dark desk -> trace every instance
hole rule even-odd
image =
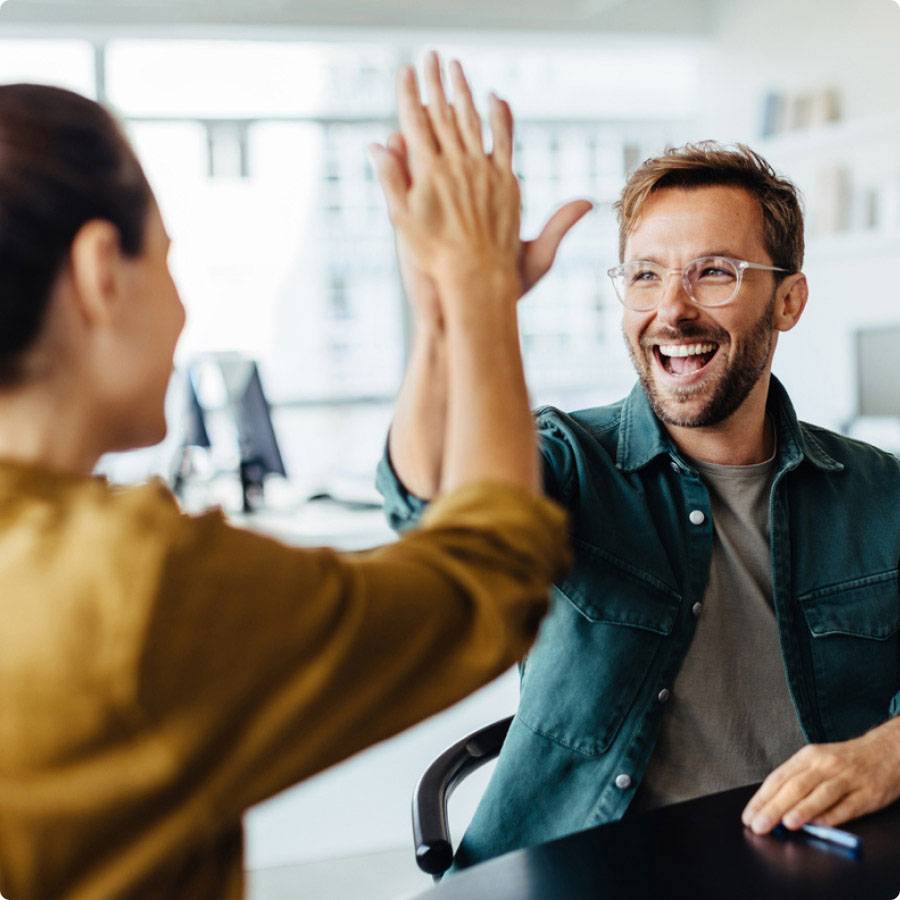
[[[742,788],[658,810],[522,851],[515,852],[451,876],[423,896],[423,900],[621,900],[819,900],[893,900],[900,895],[900,803],[877,814],[853,822],[846,828],[864,839],[859,858],[809,845],[801,838],[757,837],[742,826],[739,814],[755,789]]]

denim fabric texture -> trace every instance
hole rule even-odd
[[[566,578],[554,586],[551,610],[522,669],[520,704],[491,781],[456,855],[457,868],[622,817],[641,781],[654,748],[665,707],[658,693],[672,686],[694,636],[696,617],[691,608],[703,600],[712,554],[713,526],[709,494],[698,473],[672,443],[639,384],[617,404],[568,413],[547,406],[537,411],[546,493],[569,509],[575,562]],[[783,653],[771,665],[783,665],[801,727],[810,743],[854,738],[900,712],[900,460],[874,447],[798,421],[785,389],[773,376],[767,405],[779,435],[776,468],[769,503],[773,597]],[[391,526],[400,531],[414,525],[427,504],[403,489],[386,453],[376,474]]]

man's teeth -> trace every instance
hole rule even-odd
[[[705,342],[704,344],[684,345],[659,345],[659,350],[661,354],[670,357],[684,357],[709,353],[715,350],[718,345]]]

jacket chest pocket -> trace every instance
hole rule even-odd
[[[830,740],[842,740],[855,737],[886,719],[892,697],[900,688],[900,593],[898,589],[898,573],[896,569],[813,591],[799,597],[811,636],[810,644],[816,690],[823,722]]]
[[[520,721],[533,731],[573,751],[590,756],[602,754],[610,747],[621,725],[631,709],[665,639],[673,629],[679,607],[679,598],[674,592],[606,564],[601,567],[577,560],[567,580],[554,591],[551,609],[541,628],[539,637],[525,664],[518,715]]]

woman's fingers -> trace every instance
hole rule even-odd
[[[482,132],[482,122],[475,106],[470,88],[463,69],[458,60],[452,60],[450,64],[450,74],[454,95],[454,106],[457,111],[457,123],[463,144],[469,153],[475,155],[483,155],[484,151]]]
[[[455,112],[448,102],[444,89],[439,58],[437,52],[431,51],[426,55],[424,70],[428,101],[428,111],[433,131],[437,139],[439,148],[445,152],[458,151],[463,146],[457,125]]]
[[[513,142],[513,121],[511,111],[507,103],[491,92],[489,117],[490,121],[493,141],[492,157],[496,165],[502,170],[512,170]]]
[[[397,82],[398,112],[401,131],[410,155],[410,167],[414,175],[417,167],[438,153],[438,143],[432,128],[430,117],[422,105],[415,72],[411,66],[404,66],[399,70]]]

